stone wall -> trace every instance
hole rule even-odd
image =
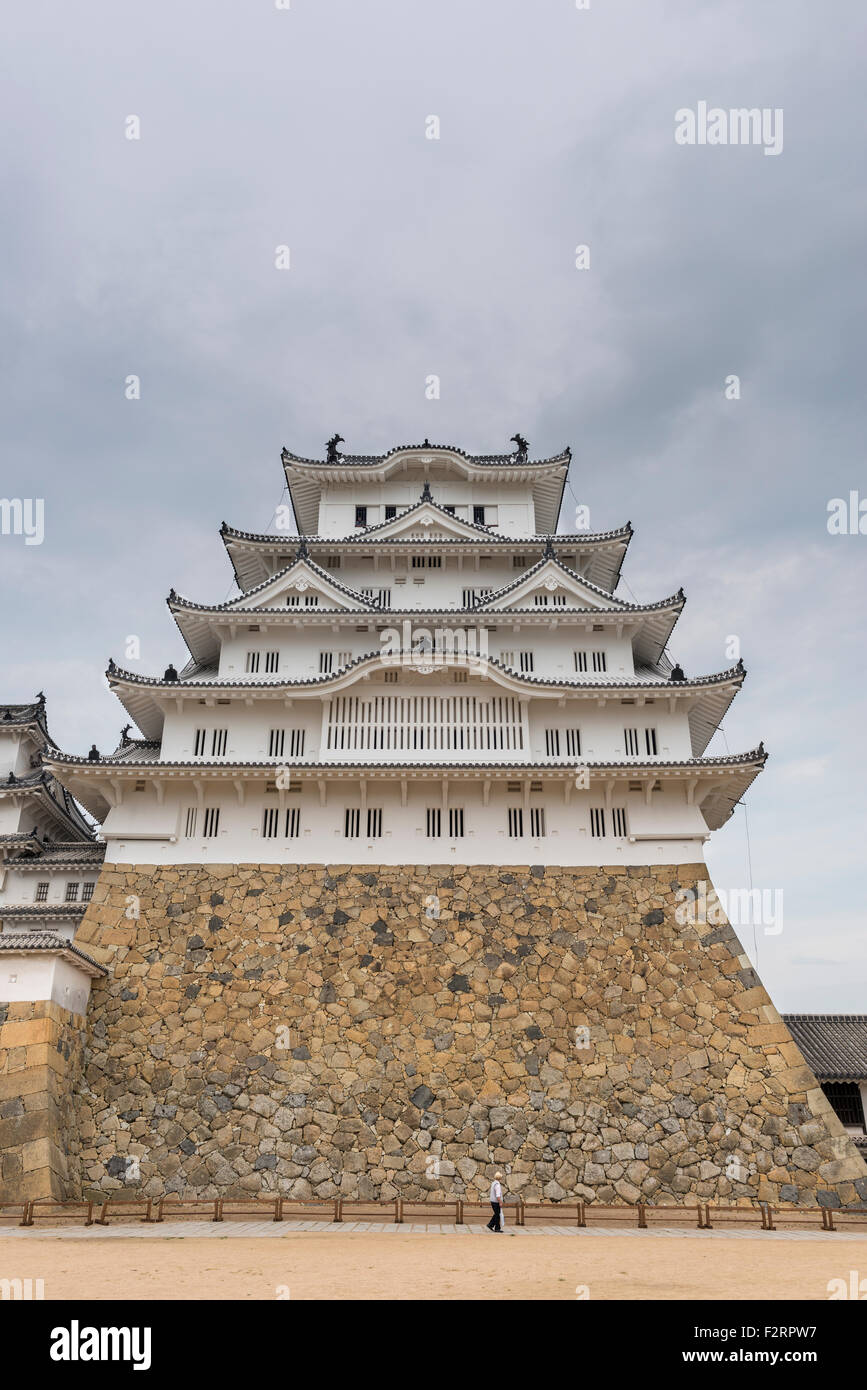
[[[76,1155],[78,1122],[75,1107],[81,1083],[85,1020],[53,1002],[0,1003],[0,1205],[40,1197],[62,1199],[80,1196],[81,1184]]]
[[[75,1136],[84,1191],[111,1191],[133,1173],[138,1190],[204,1196],[278,1192],[294,1196],[430,1197],[486,1192],[494,1164],[504,1170],[508,1190],[547,1200],[582,1195],[599,1201],[755,1199],[839,1205],[867,1198],[867,1172],[727,925],[679,925],[677,891],[708,876],[700,865],[638,868],[249,866],[105,866],[76,942],[111,970],[94,985],[89,1012],[85,1078],[79,1093]]]

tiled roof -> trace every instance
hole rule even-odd
[[[48,918],[74,918],[83,916],[88,906],[86,900],[73,903],[9,904],[0,903],[0,918],[20,920],[42,920]]]
[[[69,828],[79,829],[84,832],[83,842],[93,841],[94,837],[92,827],[85,821],[80,809],[66,787],[60,783],[42,766],[18,778],[11,774],[0,780],[0,797],[21,792],[33,792],[43,804]],[[48,739],[42,753],[56,750]]]
[[[503,454],[471,455],[454,445],[436,445],[426,440],[422,443],[397,445],[382,455],[370,455],[340,454],[335,462],[330,464],[324,459],[310,459],[296,455],[284,447],[282,457],[284,462],[322,467],[328,466],[335,467],[351,466],[368,467],[382,464],[394,455],[409,450],[415,451],[428,450],[456,454],[475,465],[493,466],[539,467],[559,463],[567,463],[571,458],[571,451],[568,446],[559,454],[545,459],[535,460],[520,457],[517,453]]]
[[[0,704],[0,726],[5,723],[21,724],[44,723],[44,704],[38,700],[30,703],[16,704]]]
[[[615,770],[663,772],[669,770],[737,766],[766,762],[768,755],[761,743],[758,748],[742,754],[696,757],[684,760],[653,760],[615,761],[583,759],[485,762],[466,763],[461,761],[406,761],[368,756],[352,761],[334,761],[298,762],[273,758],[268,760],[169,760],[155,764],[156,769],[187,769],[193,772],[209,769],[227,771],[234,769],[274,769],[278,764],[294,770],[323,774],[331,770],[357,770],[360,765],[398,771],[412,769],[431,771],[453,769],[465,773],[483,773],[496,770],[522,770],[535,775],[548,771],[574,771],[577,766],[599,771]],[[59,764],[93,768],[117,765],[117,760],[108,756],[95,762],[59,752],[52,760]]]
[[[493,532],[486,526],[465,522],[465,526],[472,526],[480,532],[479,542],[501,545],[517,551],[544,546],[550,538],[557,545],[605,544],[632,537],[633,531],[630,521],[622,527],[603,532],[555,533],[551,535],[516,536]],[[405,516],[407,512],[402,512],[395,518],[368,528],[359,528],[358,532],[348,536],[305,535],[307,544],[335,550],[346,545],[365,545],[371,534]],[[253,533],[229,526],[224,521],[219,531],[224,538],[289,547],[301,541],[301,536],[294,533]],[[438,545],[470,545],[478,543],[475,536],[438,536],[425,539],[425,544]],[[399,536],[378,540],[376,544],[413,547],[418,548],[420,538]]]
[[[76,964],[83,965],[87,973],[93,976],[107,974],[106,969],[74,944],[49,931],[0,933],[0,951],[12,953],[27,953],[43,952],[62,955]]]
[[[6,862],[6,867],[17,869],[58,869],[63,868],[76,869],[99,868],[105,856],[105,844],[95,842],[50,842],[46,848],[41,847],[35,852],[24,853]]]
[[[683,592],[649,603],[637,604],[618,599],[582,577],[575,575],[580,583],[611,600],[617,606],[610,609],[569,605],[549,608],[536,605],[505,610],[490,608],[490,604],[497,601],[516,585],[511,583],[503,589],[496,589],[468,607],[426,608],[394,606],[383,607],[371,600],[369,606],[354,608],[328,608],[321,606],[298,609],[283,605],[263,608],[236,606],[241,599],[256,591],[251,590],[227,603],[212,605],[198,603],[174,595],[169,601],[172,608],[204,613],[239,613],[245,615],[284,615],[291,619],[341,616],[349,619],[385,615],[394,618],[406,617],[416,619],[422,616],[461,618],[481,614],[488,616],[534,615],[538,616],[601,615],[652,612],[683,605]],[[382,583],[383,588],[392,587],[393,581],[387,578]]]
[[[789,1014],[782,1016],[806,1061],[820,1081],[867,1081],[867,1015],[841,1014]]]
[[[405,651],[392,653],[392,661],[383,663],[381,650],[359,655],[344,666],[330,673],[311,675],[303,679],[274,678],[259,680],[245,679],[232,681],[219,679],[166,681],[159,677],[148,677],[111,665],[106,672],[108,679],[133,685],[174,690],[205,687],[209,689],[273,689],[277,691],[284,688],[328,686],[349,671],[369,661],[381,663],[385,669],[400,668],[403,664],[399,658],[406,658],[409,670],[421,653]],[[475,658],[471,656],[463,662],[470,668],[474,661],[496,668],[526,685],[541,687],[564,687],[574,691],[612,689],[644,689],[649,686],[672,691],[682,690],[705,685],[718,684],[744,676],[745,669],[742,663],[721,673],[679,681],[674,681],[663,676],[646,674],[637,679],[625,679],[614,676],[586,681],[537,676],[516,670],[493,657]],[[154,741],[142,741],[152,745]]]

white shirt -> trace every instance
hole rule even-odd
[[[492,1183],[490,1191],[490,1202],[502,1203],[502,1190],[500,1182],[495,1180]]]

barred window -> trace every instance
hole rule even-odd
[[[625,807],[613,807],[611,812],[612,818],[612,833],[614,837],[625,838],[627,835],[627,820]]]
[[[605,837],[606,833],[605,826],[605,810],[601,807],[590,807],[591,836],[595,838]]]
[[[655,728],[647,728],[645,731],[645,737],[646,751],[649,757],[657,755],[657,732]]]
[[[276,807],[265,807],[263,815],[263,827],[262,831],[263,837],[270,838],[277,838],[278,830],[279,809]]]
[[[464,808],[460,807],[453,807],[449,809],[449,834],[450,838],[460,838],[464,837]]]
[[[568,756],[580,756],[581,752],[581,744],[580,729],[573,727],[565,730],[566,748],[566,752]]]
[[[47,901],[49,889],[49,882],[43,881],[36,884],[35,901],[38,902],[42,902]]]
[[[344,836],[348,838],[357,838],[360,834],[360,817],[361,813],[359,808],[346,808],[344,818]]]
[[[279,650],[270,650],[265,652],[265,669],[266,673],[276,673],[279,668]]]
[[[859,1127],[863,1130],[865,1126],[865,1119],[859,1085],[855,1083],[823,1083],[822,1089],[841,1123],[848,1126]]]
[[[367,808],[367,837],[370,838],[382,837],[382,808]]]
[[[287,838],[297,838],[300,834],[300,807],[286,808],[285,817],[285,829],[284,833]]]
[[[219,832],[220,808],[216,807],[207,807],[204,812],[204,836],[207,838],[212,838],[217,836]]]
[[[245,669],[245,673],[258,673],[260,662],[260,652],[251,650],[246,652]]]
[[[228,732],[226,728],[218,728],[213,730],[211,745],[211,750],[212,756],[221,756],[225,755],[227,746],[227,736]]]
[[[639,734],[637,728],[624,728],[624,746],[626,755],[635,756],[639,753]]]
[[[91,901],[95,887],[95,881],[90,881],[82,883],[82,901]]]
[[[205,751],[206,730],[203,728],[196,728],[194,735],[194,756],[202,756]]]
[[[560,753],[560,733],[558,729],[547,728],[545,731],[545,739],[546,755],[550,757],[557,757]]]
[[[541,807],[532,807],[530,810],[530,830],[532,838],[539,838],[544,837],[546,833],[545,824],[545,810]]]
[[[441,808],[436,807],[426,809],[426,835],[430,838],[439,838],[441,834]]]
[[[193,838],[196,832],[197,816],[197,807],[193,806],[187,808],[185,823],[185,838]]]
[[[508,810],[508,833],[510,837],[523,837],[523,809],[520,807],[510,807]]]
[[[66,886],[65,901],[68,903],[74,902],[78,900],[79,886],[78,882],[68,882]]]

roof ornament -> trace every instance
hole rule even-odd
[[[552,536],[548,535],[546,539],[545,547],[543,557],[547,559],[557,559],[556,554],[554,549]]]
[[[425,479],[420,501],[424,502],[432,502],[433,500],[429,480]]]
[[[129,733],[132,725],[129,723],[122,727],[120,734],[120,738],[121,746],[124,746],[130,742]]]
[[[10,770],[7,780],[8,784],[13,785],[15,784],[17,780],[13,772]]]
[[[296,552],[296,559],[300,560],[308,558],[309,552],[306,537],[301,536],[298,548]]]
[[[36,698],[36,703],[44,706],[46,699],[44,692],[38,691]]]
[[[108,662],[107,673],[110,675],[116,673],[117,669],[118,669],[112,657],[110,657]]]
[[[98,762],[102,758],[94,742],[89,751],[87,757],[89,762]]]
[[[4,711],[3,718],[6,721],[12,721],[12,713],[8,708]]]
[[[682,682],[686,679],[685,674],[682,668],[679,664],[675,664],[670,671],[670,680],[678,682]]]
[[[742,657],[739,657],[736,667],[739,673],[744,673],[745,669],[744,663]]]
[[[529,446],[528,442],[519,432],[511,437],[511,442],[516,443],[516,455],[517,461],[522,463],[527,461]]]
[[[335,463],[339,461],[340,457],[337,446],[341,442],[346,442],[337,432],[332,437],[326,444],[327,453],[326,462],[331,463]]]
[[[178,682],[178,672],[170,662],[164,673],[164,681],[169,682]]]
[[[176,602],[178,597],[176,592],[173,586],[170,590],[168,601],[170,604]]]

